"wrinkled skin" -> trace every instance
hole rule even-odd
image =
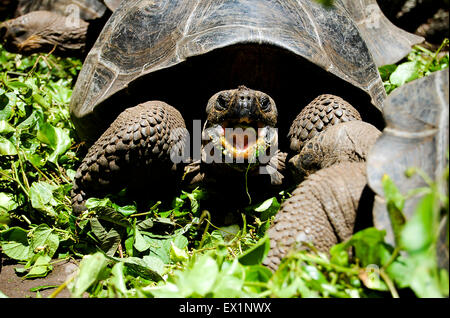
[[[286,256],[291,249],[307,249],[309,244],[313,245],[318,251],[326,252],[334,245],[350,237],[353,233],[358,207],[362,192],[366,184],[365,164],[361,162],[343,162],[321,170],[311,175],[294,190],[291,197],[284,202],[275,217],[273,224],[268,231],[271,242],[271,249],[263,263],[271,269],[276,270],[282,258]]]
[[[289,162],[300,176],[303,178],[318,170],[331,166],[334,164],[345,161],[354,162],[364,162],[368,156],[368,152],[382,133],[371,124],[356,120],[334,125],[328,128],[322,133],[316,135],[305,143],[299,154],[295,155]]]

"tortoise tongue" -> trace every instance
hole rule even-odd
[[[254,128],[242,126],[231,128],[226,128],[224,141],[225,141],[224,147],[230,151],[236,157],[247,157],[250,149],[256,144],[257,140],[257,134]]]
[[[257,140],[257,135],[255,129],[251,127],[236,127],[231,129],[226,129],[225,134],[225,138],[228,144],[234,148],[238,151],[244,151],[255,144]]]

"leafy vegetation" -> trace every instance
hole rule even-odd
[[[78,217],[72,215],[69,194],[73,177],[83,155],[69,116],[68,105],[76,76],[81,67],[80,60],[46,55],[23,56],[8,53],[0,47],[0,166],[0,253],[24,265],[16,267],[16,272],[24,278],[46,277],[56,262],[73,259],[80,264],[78,274],[54,290],[52,297],[67,287],[75,298],[87,294],[91,297],[360,297],[399,296],[403,290],[411,290],[419,297],[448,296],[448,271],[438,269],[435,252],[439,242],[438,229],[444,216],[448,216],[448,196],[441,193],[442,185],[448,186],[448,166],[442,180],[430,180],[423,175],[429,186],[403,196],[387,176],[383,179],[390,216],[404,221],[403,203],[413,195],[423,195],[414,216],[409,222],[400,222],[395,229],[398,244],[395,249],[384,241],[385,232],[369,228],[357,233],[350,239],[333,247],[329,255],[318,253],[312,246],[310,252],[302,251],[289,254],[274,274],[261,264],[270,246],[266,231],[284,199],[290,195],[285,192],[249,207],[242,211],[240,224],[220,228],[211,222],[209,212],[201,209],[201,201],[208,194],[203,188],[181,193],[170,202],[154,201],[146,211],[138,211],[136,205],[122,202],[127,190],[104,198],[90,198],[87,203],[88,213]],[[382,67],[380,71],[388,92],[408,81],[448,66],[448,54],[443,56],[416,47],[404,63]],[[353,249],[354,258],[349,258],[348,249]],[[403,69],[414,68],[412,73]]]
[[[448,50],[446,54],[441,53],[443,48],[448,48],[449,40],[446,38],[436,52],[432,52],[421,46],[415,46],[407,57],[406,61],[396,64],[385,65],[379,68],[380,74],[384,84],[385,89],[388,94],[398,87],[406,83],[421,77],[426,76],[433,72],[445,69],[449,67],[449,57]]]

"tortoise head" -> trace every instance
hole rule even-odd
[[[17,18],[8,21],[1,24],[0,30],[1,36],[8,50],[13,52],[22,53],[32,53],[38,50],[42,47],[42,41],[41,30],[46,28],[46,19],[39,13],[34,13],[21,16]]]
[[[206,108],[207,117],[207,121],[204,128],[204,140],[211,141],[214,146],[222,150],[222,153],[230,158],[243,160],[242,161],[236,160],[238,163],[246,160],[254,159],[263,153],[267,153],[269,147],[277,146],[278,136],[275,126],[277,122],[277,109],[274,100],[268,95],[262,92],[250,89],[244,86],[240,86],[236,89],[228,90],[218,92],[210,98]]]
[[[7,21],[0,24],[0,37],[4,43],[7,50],[15,53],[28,54],[45,51],[49,51],[57,45],[59,50],[74,48],[82,48],[85,44],[87,28],[88,24],[81,20],[75,22],[78,24],[72,24],[65,16],[49,11],[34,11],[29,13]]]

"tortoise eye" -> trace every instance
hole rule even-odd
[[[267,112],[271,110],[271,104],[269,98],[265,96],[264,96],[260,98],[260,107],[262,111]]]
[[[223,95],[219,95],[217,98],[216,102],[215,107],[217,110],[222,111],[227,109],[229,104],[229,99],[227,96]]]

